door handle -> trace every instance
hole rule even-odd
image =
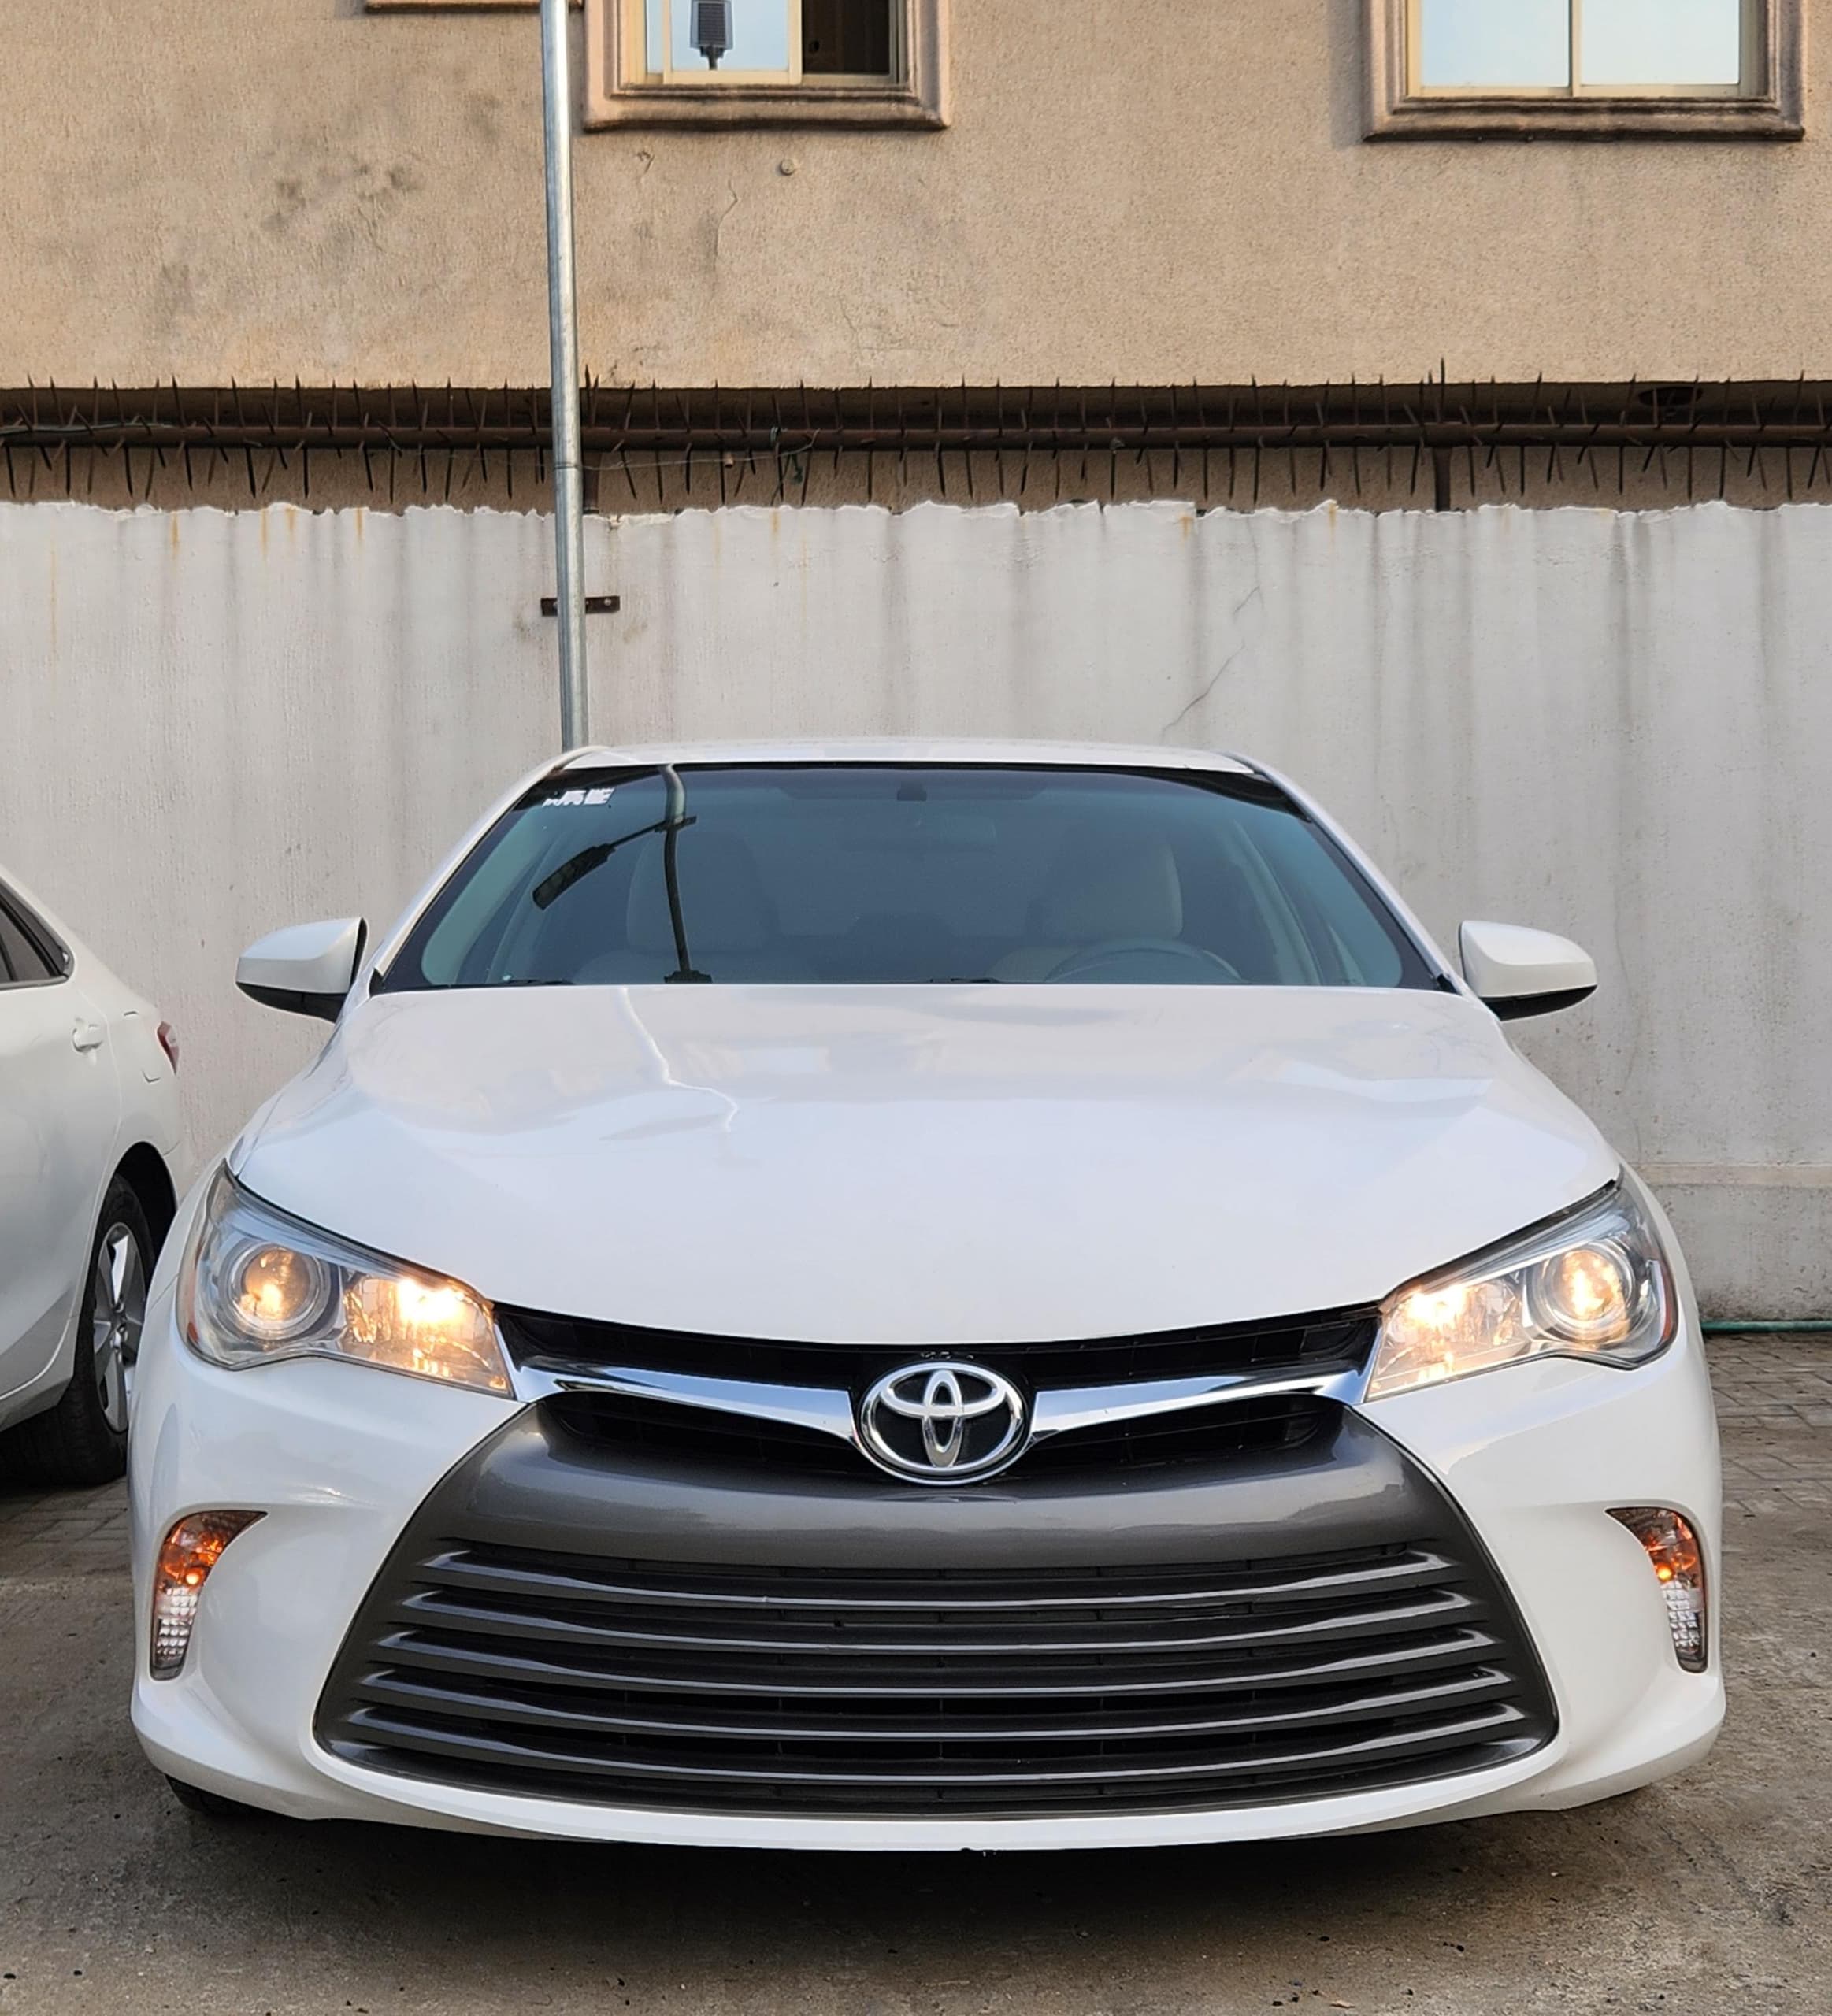
[[[98,1021],[78,1020],[73,1027],[72,1036],[72,1047],[80,1052],[97,1050],[103,1044],[106,1035],[104,1025]]]

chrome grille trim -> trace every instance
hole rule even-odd
[[[859,1437],[852,1396],[844,1390],[773,1384],[629,1367],[584,1368],[566,1370],[523,1366],[514,1374],[518,1395],[529,1401],[570,1394],[596,1393],[640,1399],[813,1430],[851,1444],[870,1460]],[[1033,1400],[1028,1447],[1051,1436],[1257,1398],[1298,1394],[1348,1402],[1359,1397],[1367,1374],[1359,1370],[1270,1377],[1246,1373],[1043,1392]]]
[[[852,1402],[844,1391],[770,1384],[636,1368],[595,1368],[564,1373],[523,1366],[514,1375],[519,1396],[532,1400],[569,1394],[598,1393],[646,1399],[814,1430],[855,1443]]]

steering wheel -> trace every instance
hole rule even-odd
[[[1072,951],[1044,977],[1048,984],[1086,979],[1091,971],[1140,956],[1170,958],[1210,969],[1229,983],[1240,984],[1241,976],[1237,969],[1220,956],[1202,947],[1179,940],[1151,937],[1107,940]]]

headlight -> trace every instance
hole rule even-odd
[[[1371,1399],[1533,1357],[1574,1356],[1622,1366],[1640,1363],[1663,1350],[1672,1340],[1678,1311],[1671,1277],[1652,1224],[1626,1185],[1618,1185],[1577,1211],[1480,1259],[1412,1284],[1391,1297],[1382,1309],[1380,1337],[1366,1397]]]
[[[327,1355],[505,1395],[512,1392],[489,1304],[459,1283],[407,1269],[299,1223],[248,1197],[225,1173],[218,1176],[197,1224],[180,1277],[179,1312],[184,1336],[202,1358],[232,1369],[304,1356]]]

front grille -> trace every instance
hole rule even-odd
[[[772,1384],[863,1391],[881,1375],[925,1355],[962,1358],[988,1366],[1035,1392],[1208,1375],[1350,1370],[1364,1365],[1374,1339],[1378,1311],[1352,1309],[1256,1323],[1200,1328],[1111,1339],[922,1347],[870,1347],[713,1336],[592,1321],[498,1306],[497,1318],[512,1357],[521,1365],[554,1372],[620,1366]]]
[[[610,1453],[662,1458],[740,1469],[788,1469],[804,1477],[873,1476],[856,1447],[818,1430],[741,1414],[708,1411],[669,1402],[609,1394],[580,1392],[550,1398],[540,1403],[544,1420],[566,1438]]]
[[[1162,1569],[876,1570],[693,1565],[546,1551],[454,1536],[402,1547],[364,1604],[320,1703],[320,1740],[353,1763],[453,1784],[651,1809],[903,1816],[1171,1810],[1310,1799],[1467,1773],[1522,1757],[1552,1733],[1551,1705],[1516,1620],[1471,1546],[1432,1538],[1296,1558]]]
[[[1061,1433],[1030,1446],[1013,1469],[1025,1477],[1129,1474],[1176,1465],[1220,1462],[1301,1447],[1333,1423],[1340,1413],[1336,1403],[1307,1393],[1251,1396],[1203,1409],[1132,1418]]]
[[[968,1349],[963,1355],[1011,1379],[1031,1393],[1220,1374],[1327,1376],[1364,1365],[1376,1331],[1374,1311],[1341,1310],[1266,1323],[1206,1328],[1117,1339],[992,1345]],[[565,1377],[610,1367],[850,1392],[855,1403],[879,1377],[925,1355],[919,1350],[795,1343],[667,1332],[499,1309],[501,1330],[517,1364]],[[870,1466],[856,1448],[817,1432],[655,1401],[577,1394],[547,1402],[550,1418],[568,1435],[601,1447],[736,1468],[789,1469],[810,1476],[866,1475]],[[1022,1476],[1158,1469],[1174,1463],[1220,1462],[1246,1454],[1300,1446],[1331,1418],[1326,1404],[1302,1393],[1250,1399],[1159,1418],[1140,1418],[1055,1436],[1032,1446],[1011,1469]]]
[[[542,1410],[554,1426],[571,1439],[610,1451],[744,1470],[788,1469],[801,1477],[868,1477],[877,1474],[855,1445],[818,1430],[640,1398],[582,1392],[549,1398]],[[1017,1477],[1130,1474],[1172,1465],[1224,1462],[1244,1455],[1298,1447],[1316,1436],[1337,1417],[1334,1403],[1300,1393],[1250,1397],[1203,1409],[1126,1419],[1059,1434],[1030,1446],[1003,1475]]]

